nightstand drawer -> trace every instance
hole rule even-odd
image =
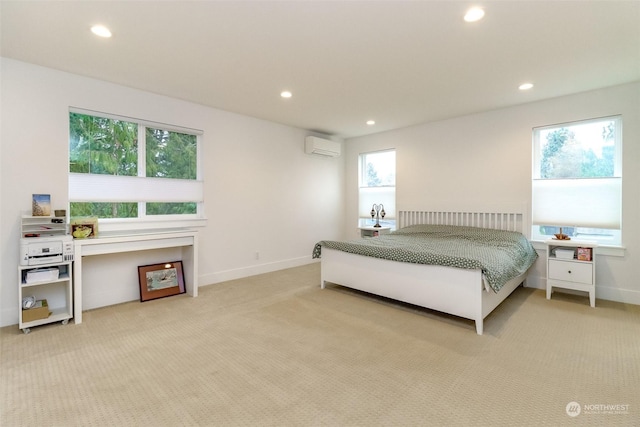
[[[591,263],[587,263],[553,260],[549,260],[548,265],[548,277],[549,279],[566,281],[578,283],[593,284],[593,269]]]

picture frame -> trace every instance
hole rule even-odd
[[[583,261],[591,261],[592,259],[592,249],[590,248],[586,248],[578,247],[577,250],[577,259]]]
[[[94,238],[98,236],[98,217],[73,217],[70,222],[70,232],[74,239]]]
[[[51,216],[51,198],[50,194],[32,194],[32,216]]]
[[[141,266],[138,267],[139,282],[140,288],[140,301],[143,302],[160,298],[181,294],[186,292],[183,269],[181,260],[170,262]]]

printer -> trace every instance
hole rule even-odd
[[[41,265],[45,264],[72,261],[74,260],[74,246],[72,236],[68,235],[59,235],[61,236],[20,238],[20,265]]]

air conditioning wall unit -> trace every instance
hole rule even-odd
[[[336,157],[340,156],[341,152],[341,143],[313,136],[307,136],[305,139],[305,152],[308,154],[313,154],[326,156],[331,157]]]

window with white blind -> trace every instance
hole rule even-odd
[[[101,219],[114,218],[134,218],[140,220],[150,220],[195,219],[203,217],[203,183],[199,163],[202,132],[194,130],[106,114],[73,109],[69,115],[70,130],[69,155],[69,188],[70,216],[96,216]]]
[[[360,226],[367,225],[373,225],[376,220],[372,218],[371,213],[374,206],[383,207],[385,214],[384,219],[380,218],[380,224],[395,227],[396,211],[395,201],[396,199],[396,150],[385,150],[360,154],[359,159],[359,210]]]
[[[532,239],[539,240],[550,238],[562,228],[563,233],[577,239],[594,240],[602,245],[621,246],[622,178],[622,118],[615,116],[536,128],[533,132],[532,223]]]

